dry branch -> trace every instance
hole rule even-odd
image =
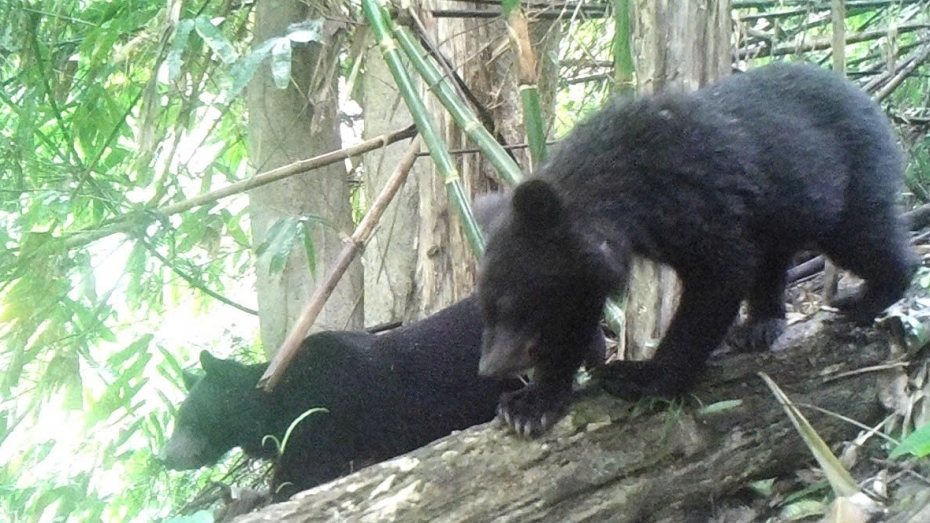
[[[877,424],[886,414],[878,398],[885,384],[901,371],[899,365],[890,365],[891,335],[880,329],[854,329],[824,312],[791,328],[779,342],[780,351],[754,355],[735,355],[716,359],[691,400],[681,409],[639,407],[596,393],[587,393],[549,435],[534,441],[521,440],[493,423],[466,430],[411,453],[306,492],[288,501],[235,520],[241,523],[265,521],[396,521],[551,522],[596,521],[683,521],[683,516],[745,486],[749,481],[789,472],[811,461],[810,455],[756,372],[764,369],[798,404],[811,404],[869,425]],[[852,438],[859,429],[830,416],[810,416],[817,431],[831,445]],[[717,411],[698,408],[727,400],[740,400],[738,406]]]
[[[798,43],[786,43],[772,47],[766,46],[750,48],[742,48],[737,51],[737,59],[741,60],[769,56],[783,56],[812,51],[829,49],[833,45],[832,38],[824,37]],[[849,34],[845,40],[847,45],[855,43],[878,39],[889,35],[888,28]],[[923,23],[908,23],[896,27],[896,34],[927,29],[930,25]]]
[[[281,378],[288,364],[292,360],[322,308],[350,264],[361,251],[371,235],[387,207],[406,180],[420,149],[420,139],[415,139],[411,143],[401,160],[350,238],[346,242],[335,263],[324,282],[317,287],[285,340],[259,381],[258,386],[265,388],[266,392],[270,392]]]
[[[125,232],[136,228],[141,220],[145,223],[153,221],[156,216],[164,217],[178,214],[232,195],[237,194],[292,176],[306,172],[371,151],[414,136],[417,132],[415,126],[410,126],[375,137],[353,146],[330,152],[264,172],[222,188],[173,204],[158,208],[152,208],[124,215],[119,222],[96,230],[77,233],[67,239],[64,246],[69,249],[92,242],[118,232]]]

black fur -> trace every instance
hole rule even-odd
[[[266,394],[254,387],[268,364],[246,365],[230,360],[220,360],[205,352],[200,355],[205,374],[199,378],[185,377],[191,391],[178,411],[174,432],[162,457],[171,469],[190,469],[213,464],[232,447],[240,446],[249,456],[273,459],[278,455],[272,442],[261,443],[266,434],[282,439],[290,423],[310,408],[325,407],[329,412],[311,414],[297,425],[275,467],[272,485],[276,499],[285,499],[295,492],[324,483],[364,466],[403,454],[452,432],[493,419],[500,393],[520,387],[517,380],[502,382],[477,376],[482,323],[474,296],[456,304],[424,320],[378,335],[356,332],[325,332],[308,336],[272,394]]]
[[[549,428],[567,406],[572,378],[595,331],[606,298],[626,285],[631,255],[638,254],[672,266],[684,283],[680,305],[653,359],[646,362],[615,362],[594,371],[610,390],[625,397],[683,394],[693,385],[709,353],[723,341],[744,297],[749,305],[749,321],[733,330],[734,344],[753,349],[764,348],[784,330],[785,269],[793,253],[811,243],[866,281],[861,291],[840,298],[834,303],[856,322],[867,323],[903,294],[916,266],[896,204],[903,174],[899,152],[885,117],[868,96],[834,73],[811,66],[775,64],[734,76],[694,93],[661,95],[609,105],[575,128],[543,167],[514,191],[511,201],[497,196],[482,205],[481,216],[490,234],[478,286],[486,324],[481,370],[484,375],[505,375],[534,366],[534,381],[524,390],[502,397],[501,411],[518,432],[535,435]]]

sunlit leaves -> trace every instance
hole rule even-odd
[[[313,19],[298,23],[292,24],[289,26],[286,38],[296,43],[322,42],[322,30],[323,28],[322,19]]]
[[[225,104],[231,103],[238,96],[248,83],[254,76],[262,62],[270,53],[272,48],[275,44],[275,40],[270,40],[260,45],[238,62],[231,69],[230,74],[232,81],[231,85],[224,95],[223,102]]]
[[[187,46],[189,37],[194,27],[194,21],[191,19],[184,19],[179,21],[166,60],[168,68],[168,80],[172,82],[178,78],[183,64],[182,59],[182,54]]]
[[[175,379],[163,380],[165,352],[157,350],[156,331],[166,304],[193,300],[192,312],[213,302],[200,288],[218,293],[249,275],[251,264],[247,214],[242,199],[169,219],[146,210],[183,200],[215,184],[238,180],[246,174],[242,109],[237,103],[218,111],[214,104],[233,81],[227,69],[251,50],[244,28],[251,4],[168,2],[161,0],[92,0],[77,3],[37,0],[23,11],[21,3],[3,3],[5,60],[0,61],[0,325],[0,417],[0,520],[29,521],[50,520],[56,514],[69,521],[150,520],[168,516],[166,502],[198,486],[194,476],[169,493],[159,481],[166,473],[153,458],[170,418],[165,404],[178,401]],[[92,244],[71,242],[84,233],[104,229],[131,214],[135,228]],[[171,31],[165,9],[176,8],[178,25]],[[57,424],[46,419],[50,411],[68,418]],[[181,353],[176,345],[170,348],[175,368]]]
[[[303,23],[290,26],[287,36],[275,39],[271,49],[272,63],[272,75],[276,86],[281,89],[286,88],[290,81],[292,57],[292,42],[304,44],[313,41],[321,41],[322,20],[310,20]]]
[[[194,26],[197,32],[201,37],[223,62],[229,64],[237,60],[238,54],[229,41],[212,22],[207,16],[198,16],[194,21]]]
[[[275,40],[271,50],[272,62],[271,66],[272,74],[275,84],[279,89],[283,89],[287,87],[290,81],[290,76],[292,56],[292,49],[290,40],[286,38],[280,38]]]
[[[132,343],[126,348],[112,355],[107,362],[111,368],[119,368],[120,372],[107,387],[103,395],[94,401],[86,418],[88,427],[108,419],[117,409],[129,414],[133,411],[132,406],[137,393],[147,382],[148,378],[141,377],[144,369],[153,356],[147,350],[153,338],[152,334],[147,334]]]
[[[930,455],[930,423],[925,423],[905,438],[890,454],[889,458],[895,458],[907,455],[911,455],[922,458]]]
[[[238,96],[257,71],[260,64],[270,55],[272,75],[275,85],[279,88],[286,88],[290,80],[292,53],[292,43],[299,43],[303,44],[313,41],[322,42],[322,20],[309,20],[303,23],[290,25],[288,32],[285,36],[270,39],[257,46],[254,50],[234,65],[231,71],[232,85],[224,97],[224,103],[229,103]]]
[[[278,220],[270,227],[264,240],[256,250],[256,257],[266,260],[269,273],[278,274],[284,271],[293,248],[302,244],[311,272],[311,276],[315,279],[316,252],[313,237],[313,230],[315,226],[322,226],[338,230],[335,224],[328,220],[317,216],[310,216],[302,218],[285,217]]]
[[[286,217],[277,221],[269,228],[266,238],[256,250],[256,256],[261,259],[266,257],[270,274],[278,274],[284,271],[288,259],[299,235],[303,229],[300,220],[290,217]]]

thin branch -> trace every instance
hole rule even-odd
[[[182,270],[171,261],[161,254],[157,250],[151,243],[144,238],[140,238],[139,240],[148,252],[170,269],[192,287],[223,303],[246,313],[256,316],[258,315],[258,311],[237,303],[209,288],[200,280]]]
[[[785,18],[829,10],[830,6],[828,2],[816,5],[804,4],[806,6],[783,11],[770,11],[747,14],[735,13],[739,21],[754,21],[760,19],[770,19]],[[926,2],[928,0],[867,0],[863,1],[844,1],[847,11],[847,17],[853,16],[868,11],[890,6],[901,6]],[[734,2],[731,6],[732,10],[759,8],[755,6],[748,7],[741,5],[745,2]]]
[[[326,280],[316,288],[309,301],[257,384],[268,392],[272,391],[282,376],[284,371],[297,352],[301,343],[333,290],[349,265],[363,248],[387,207],[405,181],[416,159],[421,145],[419,139],[414,139],[411,143],[398,165],[387,181],[374,202],[340,252]]]
[[[875,98],[880,101],[883,100],[893,92],[915,69],[930,57],[930,45],[927,45],[905,66],[875,94]]]
[[[811,2],[810,0],[736,0],[731,3],[731,9],[745,9],[754,8],[758,9],[777,6],[775,5],[794,6],[803,6],[807,9],[812,10],[830,10],[830,0],[826,0],[818,3]],[[897,5],[909,3],[905,0],[853,0],[845,2],[847,8],[867,8],[871,7],[876,8],[889,5]]]
[[[164,217],[178,214],[232,195],[241,193],[292,176],[316,169],[361,154],[383,147],[395,142],[412,137],[416,134],[416,128],[412,125],[406,128],[388,133],[362,142],[354,146],[326,153],[309,159],[303,160],[258,174],[250,178],[178,203],[159,208],[148,209],[124,215],[118,223],[97,230],[78,233],[65,240],[65,247],[69,249],[86,244],[119,232],[125,232],[139,226],[140,222],[147,223],[152,222],[154,216]]]
[[[765,56],[781,56],[818,50],[825,50],[832,47],[832,38],[825,37],[798,44],[783,44],[772,48],[740,49],[737,53],[737,59],[747,59]],[[846,38],[846,44],[875,40],[889,35],[889,30],[881,29],[851,34]],[[897,26],[897,35],[909,32],[930,28],[930,24],[922,23],[914,23]]]

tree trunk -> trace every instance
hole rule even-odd
[[[692,90],[714,81],[729,72],[731,60],[730,41],[730,4],[728,0],[637,0],[632,3],[633,46],[638,93],[648,94],[667,89]],[[680,285],[672,269],[638,258],[633,265],[627,294],[626,325],[626,359],[648,359],[667,328],[676,307]]]
[[[339,47],[334,41],[334,25],[324,18],[325,45],[317,43],[294,43],[290,86],[281,90],[274,85],[268,59],[263,64],[248,88],[250,156],[256,172],[284,165],[341,147],[337,114],[338,99],[336,85],[338,67],[333,67]],[[292,177],[249,192],[253,248],[257,248],[266,238],[269,230],[279,219],[319,216],[335,223],[339,230],[318,226],[312,227],[317,279],[322,278],[342,248],[341,234],[352,233],[352,224],[349,191],[344,165],[338,163],[305,174]],[[293,247],[283,272],[272,274],[269,269],[269,257],[258,258],[256,266],[256,284],[260,313],[261,334],[266,354],[271,355],[277,350],[317,283],[312,279],[304,246],[298,241]],[[294,0],[263,0],[256,5],[254,43],[259,46],[270,38],[284,36],[289,24],[322,17],[327,13],[327,2]],[[315,329],[352,329],[361,327],[361,267],[356,263],[345,275],[317,320]]]
[[[443,179],[428,158],[422,158],[416,165],[369,243],[364,256],[367,268],[366,291],[372,301],[366,309],[366,322],[370,324],[401,318],[410,320],[424,317],[468,295],[473,285],[474,273],[474,258],[454,211],[450,208]],[[376,47],[366,56],[365,101],[366,135],[382,132],[388,126],[403,126],[413,121]],[[433,2],[423,1],[413,4],[423,9],[417,12],[428,28],[428,37],[434,42],[444,42],[439,47],[451,63],[460,65],[456,70],[460,75],[466,59],[464,36],[459,32],[450,37],[450,25],[462,25],[462,20],[442,20],[435,24],[427,15]],[[375,195],[395,166],[404,149],[396,145],[382,156],[370,155],[366,162],[366,194]],[[455,127],[447,113],[420,82],[422,95],[450,149],[458,148],[463,140],[461,132]],[[474,181],[470,173],[462,170],[461,157],[455,157],[466,189],[470,189]]]
[[[773,477],[794,470],[813,460],[781,407],[757,375],[762,370],[772,377],[797,405],[811,404],[873,427],[887,414],[879,399],[902,373],[900,365],[884,365],[899,358],[891,334],[879,329],[856,329],[824,312],[789,329],[774,352],[716,357],[691,399],[670,409],[664,402],[631,404],[594,392],[582,393],[568,416],[540,440],[522,440],[493,423],[465,430],[408,454],[303,493],[290,500],[236,520],[242,523],[265,521],[471,521],[634,522],[651,521],[683,521],[713,506],[717,499],[743,488],[751,480]],[[838,417],[816,415],[802,408],[821,437],[830,445],[853,438],[860,429]],[[728,400],[739,400],[728,408],[705,408]]]
[[[365,265],[364,283],[365,291],[365,325],[372,325],[400,319],[411,319],[407,314],[408,306],[416,291],[414,276],[417,264],[417,251],[413,247],[419,243],[419,184],[433,174],[429,157],[422,157],[412,166],[407,179],[388,207],[362,253],[362,259]],[[397,89],[393,78],[381,55],[381,48],[376,45],[369,45],[365,58],[365,72],[362,78],[361,103],[364,113],[364,127],[363,138],[368,139],[412,124],[413,120]],[[363,156],[364,171],[363,188],[367,204],[371,203],[401,160],[408,144],[401,142]],[[371,41],[370,32],[366,31],[366,38]]]
[[[365,321],[368,325],[401,318],[408,319],[422,318],[468,295],[474,290],[475,257],[462,232],[456,215],[449,206],[445,185],[428,158],[422,158],[415,166],[405,185],[387,211],[364,253],[366,302]],[[439,0],[424,0],[418,13],[428,30],[430,41],[439,43],[438,48],[490,114],[507,143],[525,142],[512,52],[507,45],[506,27],[501,19],[489,24],[483,19],[431,19],[429,9],[458,7],[461,3]],[[398,93],[378,48],[374,47],[366,56],[366,71],[363,83],[366,138],[407,125],[413,120]],[[497,178],[494,168],[477,153],[455,155],[456,165],[471,194],[486,192]],[[370,201],[380,188],[404,151],[404,145],[393,145],[382,153],[366,155],[365,189]],[[449,149],[473,147],[445,110],[424,87],[424,96],[444,135]],[[534,36],[538,36],[539,56],[548,56],[547,50],[557,49],[559,32],[548,22],[534,25]],[[540,64],[549,83],[542,90],[549,94],[546,106],[551,111],[556,74],[546,74],[556,66],[551,60]]]

